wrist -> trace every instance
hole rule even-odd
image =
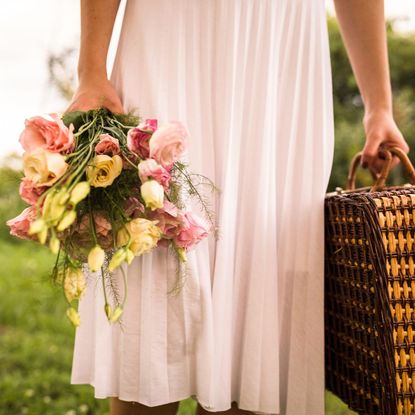
[[[380,89],[378,94],[374,94],[369,98],[365,99],[365,97],[363,97],[365,115],[380,114],[384,115],[393,113],[392,96],[390,89],[386,88],[382,90]]]
[[[369,119],[379,117],[393,117],[393,110],[392,105],[388,106],[383,106],[377,105],[379,106],[371,107],[365,107],[363,122],[367,121]]]
[[[80,84],[89,83],[97,83],[108,80],[107,73],[105,65],[78,65],[78,79]]]

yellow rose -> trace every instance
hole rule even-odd
[[[86,287],[86,281],[82,269],[78,268],[68,268],[65,275],[64,280],[64,292],[67,299],[69,303],[75,299],[79,299],[83,293]]]
[[[49,152],[40,148],[30,152],[23,153],[23,167],[25,176],[38,186],[50,186],[54,183],[65,173],[68,168],[68,164],[66,163],[64,158],[61,154]]]
[[[159,184],[156,180],[148,180],[142,184],[140,188],[142,197],[143,197],[146,207],[150,207],[152,211],[158,208],[163,208],[164,190],[163,186]]]
[[[158,241],[162,235],[160,228],[156,226],[157,220],[152,221],[142,218],[136,218],[127,223],[124,228],[118,231],[117,236],[117,245],[122,246],[127,245],[131,236],[129,248],[135,256],[138,256],[149,251],[156,246]]]
[[[115,179],[115,178],[119,176],[122,170],[122,160],[120,156],[116,155],[111,157],[107,155],[97,155],[87,167],[86,170],[87,179],[91,186],[98,187],[106,187],[111,185]]]

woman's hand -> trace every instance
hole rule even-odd
[[[378,154],[379,146],[382,144],[386,146],[396,146],[403,150],[407,154],[410,149],[402,134],[394,121],[393,116],[390,111],[378,111],[365,114],[363,121],[366,137],[366,142],[364,146],[360,162],[363,168],[368,168],[377,174],[382,170],[385,160],[380,158]],[[400,161],[399,156],[393,155],[391,165],[391,171]]]
[[[100,80],[86,81],[81,81],[79,86],[74,95],[68,107],[65,112],[77,111],[86,111],[97,108],[104,107],[114,113],[123,113],[124,111],[121,101],[115,89],[109,80],[105,79]]]

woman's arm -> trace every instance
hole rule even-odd
[[[122,104],[114,88],[108,79],[106,67],[108,50],[115,20],[119,6],[120,0],[81,0],[81,30],[80,51],[78,65],[78,71],[79,85],[69,106],[67,111],[82,110],[87,110],[103,106],[114,112],[123,112]]]
[[[365,1],[359,0],[334,0],[335,7],[340,29],[364,104],[365,112],[363,120],[366,136],[366,141],[361,160],[362,167],[368,167],[376,172],[380,171],[384,162],[377,155],[379,145],[383,143],[397,146],[407,153],[409,152],[409,147],[395,123],[393,117],[392,100],[384,12],[384,0]],[[392,162],[392,167],[399,163],[399,159],[395,156]]]

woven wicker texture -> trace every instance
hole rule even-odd
[[[383,187],[391,165],[385,162],[385,168],[373,187],[354,190],[354,174],[360,154],[353,160],[348,190],[328,193],[325,200],[325,317],[326,387],[337,395],[359,414],[388,415],[398,414],[415,415],[415,214],[415,175],[410,161],[399,151],[393,152],[401,158],[410,175],[412,184],[399,187]],[[391,154],[386,151],[387,161],[391,161]]]

